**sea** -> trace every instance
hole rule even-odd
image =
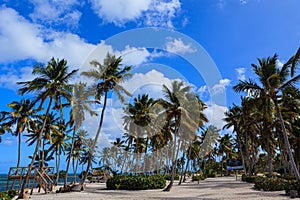
[[[8,178],[7,174],[0,174],[0,192],[6,191],[7,178]],[[68,177],[68,182],[71,183],[69,182],[73,181],[73,174],[69,174]],[[15,184],[14,189],[17,190],[19,185],[19,180],[16,180]],[[62,185],[64,184],[64,178],[59,178],[59,183],[57,184]],[[79,182],[80,180],[77,174],[77,180],[75,181]],[[9,190],[13,181],[11,180],[9,186]]]

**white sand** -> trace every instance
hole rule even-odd
[[[38,199],[47,200],[55,199],[59,200],[71,199],[90,200],[94,200],[109,199],[113,200],[126,199],[135,199],[139,200],[144,199],[192,199],[213,200],[217,199],[228,200],[238,200],[242,199],[261,200],[266,200],[270,199],[275,200],[291,199],[287,196],[285,196],[285,191],[273,192],[266,192],[253,189],[253,184],[246,183],[241,181],[236,181],[235,177],[218,177],[216,178],[209,178],[197,184],[197,182],[192,182],[184,183],[178,187],[177,182],[175,182],[171,192],[164,192],[161,190],[146,190],[136,191],[114,190],[105,190],[106,187],[104,183],[95,183],[87,184],[85,191],[81,192],[59,193],[50,193],[48,194],[35,192],[29,199]]]

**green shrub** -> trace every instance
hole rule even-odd
[[[300,181],[292,180],[288,180],[285,186],[285,191],[288,196],[290,194],[290,190],[297,190],[299,195],[300,193]]]
[[[246,182],[249,183],[255,183],[255,181],[257,178],[261,178],[257,176],[246,176],[245,179]]]
[[[260,190],[261,189],[265,191],[278,191],[285,190],[286,186],[288,182],[288,181],[284,179],[275,177],[276,178],[260,177],[256,177],[255,181],[253,182],[255,183],[254,187]]]
[[[165,179],[170,181],[171,179],[172,174],[165,174],[164,177]],[[174,180],[179,180],[179,174],[176,174],[174,178]]]
[[[13,190],[11,190],[7,192],[0,192],[0,200],[11,200],[15,195],[16,197],[17,192]]]
[[[123,176],[115,176],[107,180],[106,185],[107,189],[116,190],[114,189],[129,190],[138,190],[157,189],[161,189],[165,187],[166,186],[166,182],[165,178],[161,175],[147,176],[127,176],[121,175]]]
[[[192,181],[198,181],[206,179],[205,178],[205,177],[202,173],[198,173],[198,174],[195,175],[195,173],[192,177]]]

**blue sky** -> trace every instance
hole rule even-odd
[[[20,99],[16,92],[18,88],[15,82],[30,80],[34,77],[31,74],[32,66],[37,62],[47,63],[51,57],[60,58],[65,58],[72,69],[85,70],[91,58],[102,61],[107,51],[124,57],[123,64],[132,65],[134,76],[125,86],[134,94],[147,92],[156,97],[161,95],[160,89],[162,84],[170,85],[171,80],[180,78],[192,84],[195,90],[209,106],[206,112],[212,123],[220,128],[223,124],[222,119],[224,110],[234,102],[238,103],[240,95],[233,92],[231,88],[238,80],[252,77],[250,64],[256,62],[256,58],[271,56],[275,53],[279,54],[280,65],[295,53],[300,43],[300,0],[116,0],[112,1],[104,0],[91,0],[87,1],[69,0],[30,0],[26,1],[10,0],[2,0],[0,7],[0,89],[1,93],[0,110],[8,110],[6,105],[12,101]],[[121,107],[117,99],[113,95],[109,100],[109,105],[99,145],[104,146],[121,134]],[[0,172],[6,173],[9,166],[15,166],[17,157],[17,139],[8,134],[2,137],[0,165]],[[97,120],[87,116],[87,120],[84,126],[93,137]],[[23,159],[21,165],[26,165],[29,160],[25,160],[32,151],[23,141],[22,146]],[[155,36],[155,31],[166,35],[165,40],[161,44],[157,43],[159,36]],[[213,61],[214,65],[206,65],[200,62],[206,59]],[[127,31],[132,31],[131,37],[126,37]],[[192,62],[193,58],[198,60],[200,64]],[[143,35],[139,30],[146,30]],[[204,49],[199,49],[199,44]],[[208,52],[208,56],[202,53]]]

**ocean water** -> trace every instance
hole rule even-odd
[[[0,174],[0,192],[5,191],[6,191],[7,177],[8,177],[7,174]],[[68,182],[71,183],[69,182],[73,181],[73,174],[69,174],[68,177]],[[19,185],[19,180],[16,180],[14,187],[15,190],[17,190]],[[59,178],[59,185],[63,185],[64,182],[64,178]],[[10,189],[11,185],[13,182],[13,181],[12,179],[9,183],[9,185],[8,189]],[[78,183],[80,180],[78,176],[78,174],[76,179]],[[31,182],[32,184],[32,179]],[[31,185],[30,186],[31,188]]]

